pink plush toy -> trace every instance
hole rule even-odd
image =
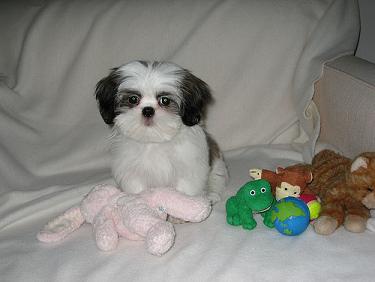
[[[90,193],[83,199],[79,206],[72,207],[64,213],[51,221],[38,233],[37,237],[40,241],[49,243],[59,241],[80,227],[84,222],[91,223],[93,227],[93,231],[98,248],[104,251],[110,251],[117,247],[119,236],[124,237],[130,240],[144,240],[148,251],[154,255],[160,256],[167,252],[172,246],[174,242],[175,234],[174,227],[170,222],[166,221],[167,215],[187,221],[194,222],[200,222],[207,218],[211,211],[211,206],[209,201],[202,197],[191,197],[174,190],[163,188],[154,189],[137,195],[127,194],[115,187],[110,185],[98,185],[92,189]]]

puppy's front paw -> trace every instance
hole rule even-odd
[[[220,201],[221,201],[221,197],[218,193],[214,192],[210,192],[207,194],[207,198],[213,206],[215,204]]]
[[[314,229],[316,233],[323,235],[329,235],[333,233],[337,228],[338,226],[338,222],[335,218],[328,216],[320,216],[314,223]]]
[[[365,231],[366,227],[366,219],[363,218],[357,215],[348,215],[345,219],[344,226],[348,231],[356,233],[361,233]]]

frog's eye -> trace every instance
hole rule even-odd
[[[260,191],[262,192],[260,193],[264,193],[268,190],[264,187],[262,187]]]
[[[251,190],[250,193],[251,196],[255,196],[256,195],[256,191],[255,190]]]

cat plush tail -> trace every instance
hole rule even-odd
[[[79,206],[76,206],[69,209],[59,216],[47,223],[43,228],[37,235],[37,239],[42,242],[48,243],[55,242],[62,240],[71,233],[78,229],[85,221],[85,220],[82,214]]]

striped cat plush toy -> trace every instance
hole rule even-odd
[[[314,229],[319,234],[328,235],[334,232],[337,228],[343,224],[348,231],[355,232],[363,232],[366,228],[366,223],[370,215],[370,209],[375,208],[375,153],[363,153],[353,160],[353,161],[330,150],[324,150],[317,154],[312,161],[312,166],[313,180],[308,187],[316,194],[320,197],[322,206],[321,216],[314,222]]]

